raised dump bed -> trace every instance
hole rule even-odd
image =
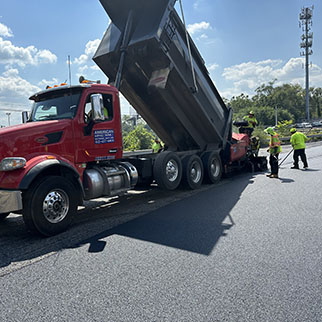
[[[231,113],[224,103],[214,85],[205,66],[204,62],[191,38],[189,38],[196,82],[194,83],[189,53],[184,26],[174,7],[176,0],[151,0],[147,1],[119,0],[99,0],[111,19],[111,22],[93,58],[96,63],[108,77],[110,83],[118,82],[117,75],[122,75],[120,85],[120,91],[168,147],[171,150],[177,151],[215,149],[223,147],[230,134],[231,124]]]

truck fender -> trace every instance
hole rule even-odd
[[[80,175],[73,166],[66,162],[61,160],[55,159],[49,159],[41,162],[32,167],[26,174],[21,181],[19,185],[19,190],[24,190],[28,189],[37,176],[44,172],[46,170],[55,166],[59,166],[59,168],[64,168],[71,172],[74,175],[78,185],[83,197],[85,196],[85,194],[81,180]]]

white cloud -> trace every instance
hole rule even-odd
[[[80,65],[86,64],[89,58],[87,55],[83,54],[78,58],[75,58],[74,63]]]
[[[0,37],[0,63],[7,65],[13,65],[15,64],[21,67],[25,67],[27,65],[37,65],[41,63],[55,63],[57,60],[57,56],[52,53],[48,50],[39,50],[33,46],[23,47],[18,47],[12,44],[12,42],[4,39]]]
[[[86,74],[86,71],[90,68],[86,65],[79,67],[78,70],[78,74],[76,75],[80,76],[84,74],[85,72]]]
[[[38,81],[38,86],[44,89],[45,89],[47,85],[50,86],[52,86],[56,84],[59,84],[59,82],[57,78],[52,78],[52,80],[50,80],[42,79],[39,83]]]
[[[203,30],[206,30],[211,29],[210,23],[203,21],[199,23],[189,24],[187,27],[188,32],[192,35],[195,33],[199,32]]]
[[[97,71],[101,71],[101,69],[96,65],[94,65],[89,68],[92,70]]]
[[[254,62],[250,62],[244,63],[237,65],[232,66],[224,69],[223,75],[227,80],[238,81],[246,79],[254,79],[266,81],[268,75],[272,77],[273,68],[283,62],[280,60],[264,60],[266,61]]]
[[[25,98],[34,93],[40,90],[40,88],[31,84],[26,80],[20,77],[18,69],[12,69],[12,68],[5,71],[0,77],[0,96],[1,100],[13,101],[17,101],[21,98]]]
[[[79,78],[79,76],[83,76],[88,79],[93,79],[97,80],[102,78],[102,73],[98,66],[93,62],[92,58],[94,55],[100,43],[100,39],[95,39],[97,40],[88,41],[85,47],[84,53],[82,53],[79,57],[74,59],[73,64],[78,66],[76,74]]]
[[[213,71],[219,67],[219,65],[215,63],[213,64],[212,64],[208,66],[207,65],[207,69],[210,71]]]
[[[196,10],[200,8],[201,7],[203,6],[201,4],[202,0],[195,0],[193,4],[193,8]]]
[[[85,54],[92,57],[95,53],[101,41],[100,39],[95,39],[97,40],[89,41],[86,45]]]
[[[231,88],[227,89],[221,93],[223,96],[228,98],[232,96],[241,94],[242,93],[250,95],[254,95],[254,90],[262,84],[267,83],[275,79],[276,79],[276,85],[281,85],[285,83],[300,84],[304,87],[304,71],[302,67],[304,60],[303,58],[291,58],[285,63],[281,60],[270,60],[272,59],[256,62],[248,62],[225,68],[222,75],[227,81],[231,81],[233,86]],[[310,86],[322,87],[322,70],[320,66],[313,64],[310,70]]]
[[[41,63],[46,63],[53,64],[57,62],[57,56],[49,51],[49,50],[44,49],[46,50],[39,50],[36,54],[34,58],[36,64]]]
[[[11,112],[10,119],[12,125],[21,123],[21,111],[26,110],[30,110],[31,102],[27,99],[34,93],[40,91],[39,87],[33,85],[26,80],[21,77],[18,70],[13,68],[9,68],[4,72],[0,76],[0,125],[8,125],[8,117],[5,113]]]
[[[0,24],[0,36],[7,37],[13,37],[13,34],[9,27],[8,27],[5,25],[1,23]]]
[[[80,55],[78,59],[77,57],[74,61],[75,64],[82,65],[89,63],[92,59],[92,58],[96,51],[100,43],[100,40],[98,39],[92,41],[88,41],[85,47],[85,51],[84,54]]]

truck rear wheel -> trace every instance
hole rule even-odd
[[[156,157],[153,168],[154,177],[159,187],[166,190],[175,190],[179,185],[181,181],[182,175],[182,167],[181,160],[176,153],[168,151],[164,151],[166,152],[162,152]]]
[[[10,213],[1,213],[0,216],[0,221],[3,220],[8,216],[9,216]]]
[[[182,181],[184,185],[185,186],[191,189],[196,189],[200,188],[201,185],[203,180],[204,172],[203,164],[199,156],[195,155],[191,155],[184,158],[182,163],[183,165],[183,176]]]
[[[202,159],[204,167],[205,173],[205,181],[209,183],[216,183],[221,179],[222,173],[222,164],[221,159],[218,153],[214,152],[208,152],[203,155]]]
[[[50,236],[58,234],[66,230],[71,223],[74,215],[77,210],[77,199],[75,195],[75,189],[70,181],[61,177],[55,176],[45,178],[39,185],[33,187],[30,192],[26,194],[24,203],[23,218],[27,227],[31,232],[38,233],[45,236]]]

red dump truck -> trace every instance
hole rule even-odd
[[[28,230],[46,236],[54,235],[66,230],[71,223],[79,205],[88,200],[104,196],[116,196],[134,188],[139,183],[150,183],[154,180],[161,189],[175,190],[181,183],[191,189],[198,189],[203,182],[215,183],[231,169],[248,166],[259,170],[267,167],[266,157],[257,157],[250,148],[250,135],[232,133],[232,111],[224,103],[210,78],[203,60],[174,8],[175,0],[132,1],[128,0],[100,0],[101,4],[110,17],[111,22],[93,58],[96,63],[109,78],[109,84],[99,84],[86,81],[74,86],[65,85],[44,90],[31,96],[33,106],[27,121],[23,124],[0,129],[0,220],[12,213],[21,213]],[[165,147],[161,153],[123,154],[119,92],[123,94],[164,143]]]

